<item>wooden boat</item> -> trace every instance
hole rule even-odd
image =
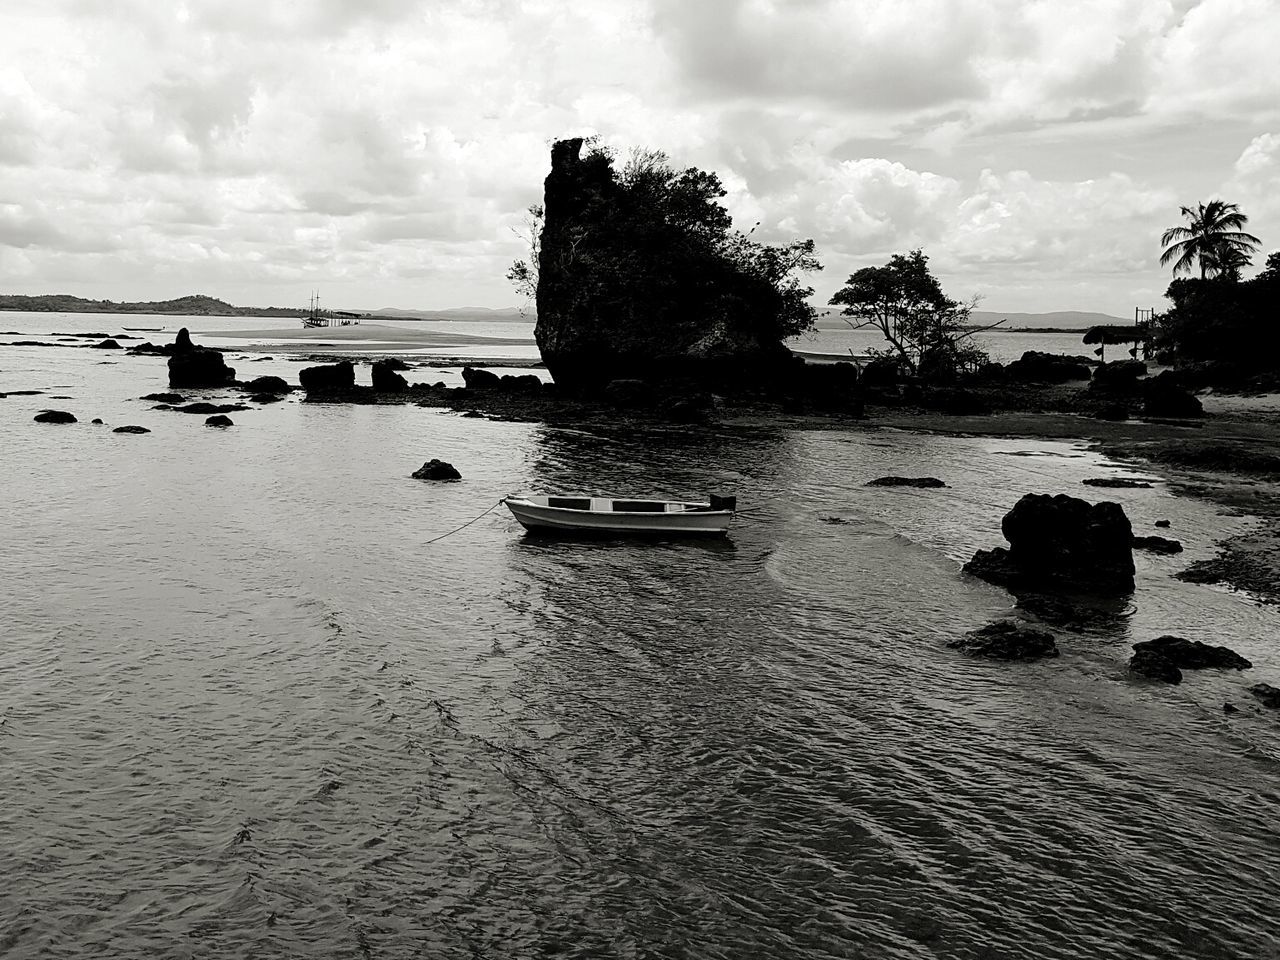
[[[518,521],[531,533],[552,534],[557,533],[627,535],[639,534],[669,536],[726,534],[735,513],[736,497],[711,497],[709,502],[694,502],[605,498],[584,496],[530,495],[505,497],[504,502]]]

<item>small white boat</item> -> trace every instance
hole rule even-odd
[[[530,495],[508,497],[503,500],[518,521],[530,532],[549,533],[653,534],[667,536],[726,534],[735,514],[736,498],[711,497],[709,502],[694,502],[605,498],[584,496]]]

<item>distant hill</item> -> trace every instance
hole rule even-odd
[[[107,300],[92,300],[63,294],[34,296],[0,295],[0,310],[35,312],[104,313],[203,316],[301,317],[309,314],[306,309],[268,307],[237,307],[218,299],[202,295],[193,295],[165,301],[135,302],[118,302]]]
[[[1014,328],[1054,328],[1072,330],[1082,330],[1093,326],[1132,323],[1132,318],[1127,319],[1095,312],[1063,311],[1040,313],[1003,313],[991,311],[974,311],[971,315],[971,322],[976,325],[987,326],[1005,320],[1001,327]]]
[[[525,310],[513,307],[509,308],[458,307],[435,310],[425,309],[421,310],[394,308],[384,308],[368,311],[368,316],[410,320],[479,321],[508,322],[535,322],[536,314],[532,306]]]

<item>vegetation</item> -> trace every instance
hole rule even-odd
[[[947,381],[964,372],[974,370],[989,361],[988,355],[973,342],[972,337],[977,331],[968,324],[975,302],[962,303],[945,296],[939,282],[929,271],[927,257],[918,248],[906,255],[895,254],[885,266],[862,268],[851,275],[845,286],[831,298],[830,304],[843,306],[841,314],[853,328],[871,327],[877,329],[891,345],[892,350],[871,352],[895,358],[912,374],[933,381]]]
[[[1161,245],[1166,247],[1160,259],[1161,266],[1173,262],[1173,274],[1191,272],[1192,265],[1198,263],[1201,279],[1216,277],[1239,281],[1241,270],[1250,265],[1260,240],[1242,230],[1249,218],[1234,204],[1215,199],[1192,208],[1183,205],[1181,212],[1188,223],[1167,229],[1161,237]]]
[[[514,262],[506,276],[523,295],[541,297],[550,293],[547,278],[552,275],[557,300],[572,286],[572,299],[623,314],[634,313],[656,328],[696,325],[706,329],[725,328],[769,343],[810,330],[817,315],[806,299],[814,292],[798,280],[806,272],[820,270],[812,240],[798,240],[782,245],[761,244],[733,227],[731,216],[720,202],[726,193],[716,174],[694,168],[675,170],[664,152],[635,150],[619,172],[612,152],[594,143],[581,160],[582,183],[591,185],[585,194],[563,204],[575,208],[549,228],[546,213],[541,206],[530,207],[526,221],[531,257]],[[554,233],[554,243],[543,242]]]

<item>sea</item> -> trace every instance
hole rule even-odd
[[[568,428],[481,420],[430,408],[282,402],[232,414],[230,429],[138,399],[167,388],[165,359],[80,348],[6,345],[52,332],[119,332],[121,326],[177,328],[172,318],[0,314],[0,400],[0,584],[0,956],[18,958],[510,958],[1274,958],[1280,955],[1280,717],[1259,707],[1245,687],[1280,680],[1280,611],[1237,592],[1174,580],[1174,574],[1257,521],[1174,492],[1158,473],[1109,460],[1082,442],[928,435],[863,425],[825,431],[758,426]],[[1138,554],[1134,595],[1051,619],[1062,656],[1035,663],[981,662],[946,644],[1002,617],[1040,622],[1001,589],[960,572],[974,550],[999,545],[1002,514],[1031,491],[1119,501],[1140,534],[1166,519],[1183,555]],[[732,492],[741,510],[728,538],[716,541],[549,541],[525,536],[499,498],[529,489],[683,497]],[[1228,645],[1254,662],[1251,671],[1191,671],[1179,687],[1134,682],[1125,671],[1132,643],[1168,634]],[[303,359],[230,353],[241,378],[276,371],[294,382]],[[408,475],[432,457],[454,463],[464,480],[430,485]],[[943,490],[868,488],[883,474],[941,477]],[[1094,490],[1082,479],[1145,476],[1151,489]],[[33,423],[48,407],[74,412],[75,425]],[[214,401],[238,398],[220,390],[184,392]],[[124,423],[149,427],[147,435],[112,434]]]

